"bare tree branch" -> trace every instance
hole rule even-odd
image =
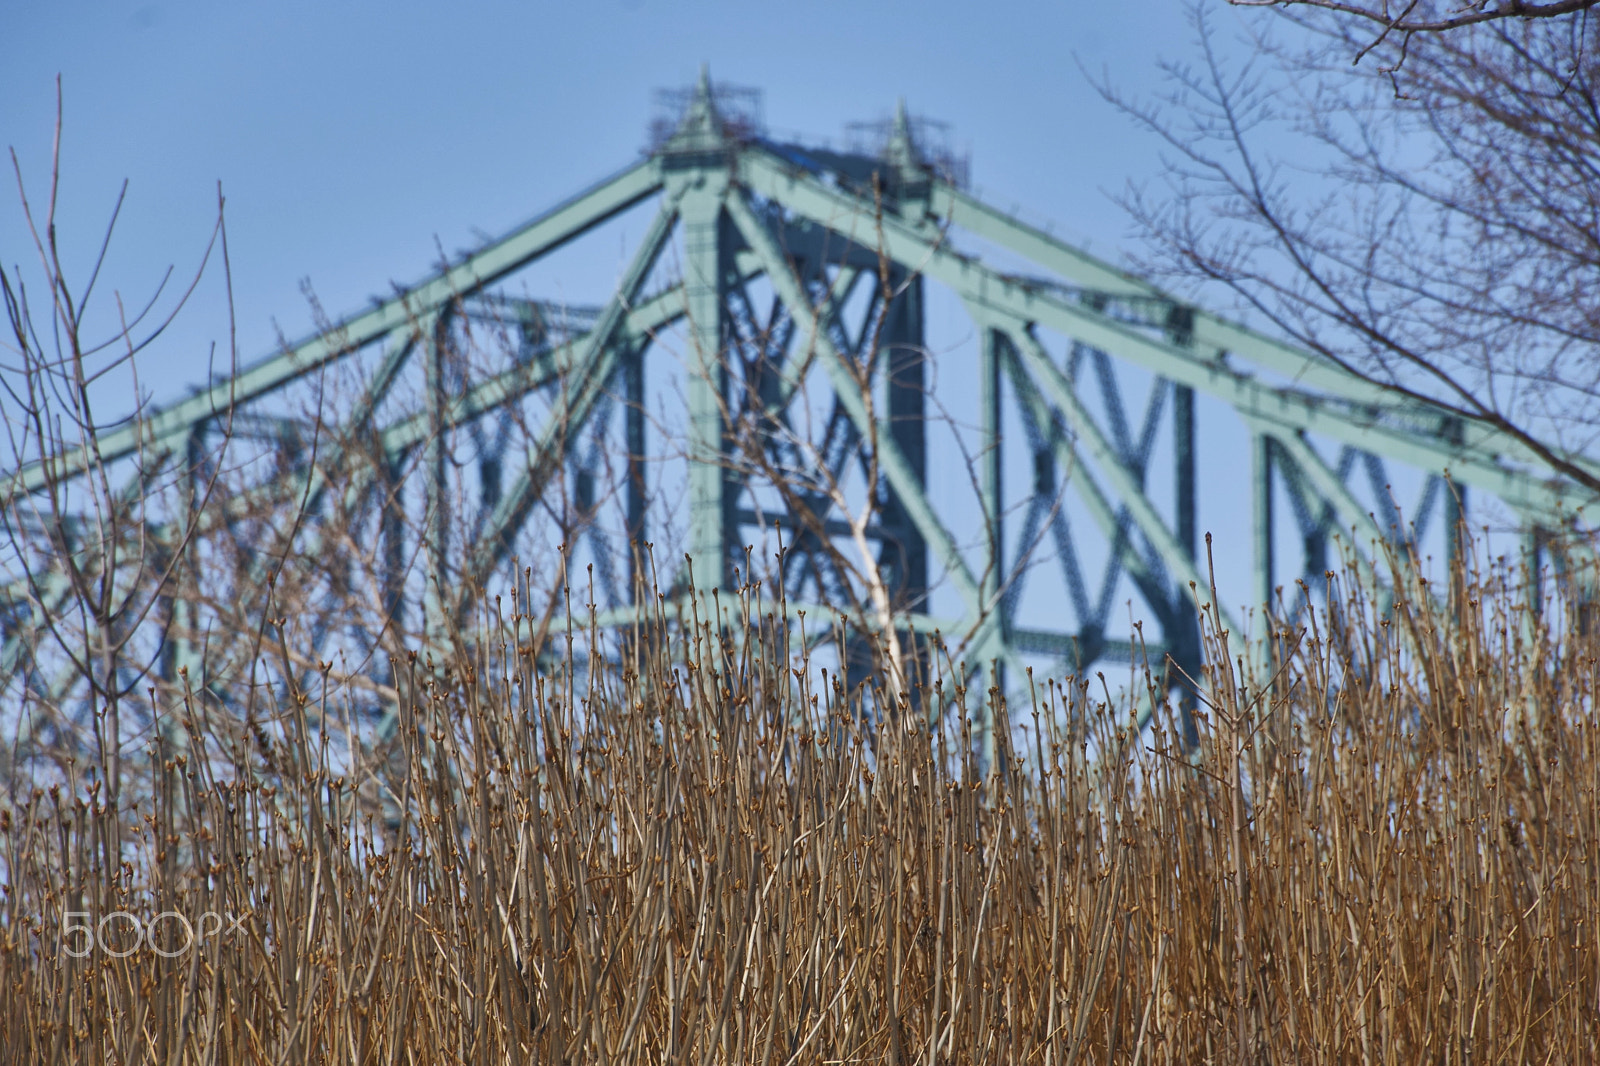
[[[1165,63],[1167,89],[1157,96],[1133,99],[1101,79],[1101,93],[1169,149],[1158,186],[1131,187],[1122,200],[1154,250],[1142,265],[1153,273],[1200,288],[1221,288],[1287,336],[1358,376],[1512,436],[1561,475],[1600,495],[1600,474],[1592,460],[1600,418],[1600,113],[1600,69],[1576,21],[1507,23],[1382,45],[1382,72],[1353,71],[1337,58],[1360,42],[1342,14],[1304,22],[1293,48],[1262,31],[1242,42],[1248,57],[1233,60],[1199,7],[1194,9],[1198,64]]]
[[[1599,4],[1600,0],[1553,0],[1543,3],[1520,0],[1480,0],[1443,4],[1429,0],[1410,0],[1402,6],[1389,0],[1380,0],[1376,3],[1357,3],[1346,0],[1227,0],[1233,7],[1312,8],[1370,22],[1381,28],[1380,41],[1390,34],[1441,33],[1501,20],[1528,20],[1558,18],[1583,12]]]

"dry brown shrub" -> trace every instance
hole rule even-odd
[[[1595,727],[1596,633],[1569,603],[1530,613],[1504,575],[1463,580],[1435,597],[1409,568],[1397,568],[1393,609],[1383,613],[1348,580],[1314,624],[1273,628],[1271,664],[1245,667],[1239,636],[1211,630],[1200,748],[1185,752],[1169,725],[1130,733],[1131,704],[1098,705],[1084,687],[1038,684],[1032,707],[986,698],[1014,742],[987,772],[976,765],[963,717],[986,703],[935,656],[915,702],[816,678],[792,657],[787,625],[730,611],[727,625],[651,620],[612,659],[554,665],[517,639],[521,616],[485,620],[475,648],[447,667],[419,659],[397,665],[403,715],[393,742],[359,741],[342,760],[328,755],[340,714],[336,695],[293,692],[270,729],[243,735],[198,704],[180,709],[186,738],[156,753],[153,804],[108,812],[92,788],[39,791],[3,815],[4,891],[0,931],[0,1060],[7,1062],[1044,1062],[1578,1062],[1600,1045],[1600,760]],[[131,920],[117,913],[229,916],[187,951],[174,918],[127,956]]]

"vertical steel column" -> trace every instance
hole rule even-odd
[[[988,557],[982,585],[982,592],[986,608],[995,602],[1003,570],[1003,484],[1000,371],[1004,361],[1006,338],[1001,330],[990,329],[987,333],[980,357],[980,391],[982,443],[981,484]]]
[[[877,351],[870,356],[875,366],[881,357],[886,368],[885,412],[880,421],[880,431],[902,451],[916,487],[925,490],[927,481],[926,433],[925,428],[926,360],[922,277],[894,263],[887,277],[889,297],[876,341]],[[896,611],[926,612],[928,592],[928,550],[925,538],[912,519],[900,492],[889,486],[878,519],[885,532],[879,543],[878,566]],[[863,634],[850,640],[847,650],[847,677],[851,685],[868,679],[877,666],[877,653],[872,635]],[[907,658],[921,660],[925,653],[924,643],[913,631],[880,634],[878,639],[896,641]],[[873,284],[883,284],[879,277],[869,273]],[[920,669],[911,669],[911,678],[922,676]],[[920,701],[914,685],[910,699]]]
[[[1184,677],[1199,680],[1202,671],[1199,625],[1191,595],[1181,579],[1175,583],[1173,599],[1164,622],[1163,635],[1174,670],[1168,669],[1167,686],[1181,688],[1179,701],[1180,723],[1186,749],[1197,747],[1199,739],[1194,713],[1198,706],[1198,692]],[[1176,533],[1180,550],[1192,562],[1197,559],[1198,545],[1195,399],[1193,387],[1173,384],[1173,405],[1175,504]],[[1193,343],[1194,309],[1176,304],[1168,312],[1166,328],[1168,339],[1177,346],[1190,347]]]
[[[383,604],[390,632],[404,635],[406,560],[402,456],[381,456],[377,458],[383,465],[378,491],[382,494],[380,501],[380,536],[383,566]]]
[[[626,518],[629,565],[629,602],[640,603],[641,583],[647,575],[645,555],[645,510],[646,504],[645,463],[645,412],[644,353],[647,341],[630,348],[624,357],[622,371],[625,400],[625,432],[627,453]]]
[[[1273,482],[1274,444],[1272,438],[1262,433],[1251,433],[1252,505],[1254,548],[1254,597],[1257,604],[1270,610],[1274,588],[1274,550]]]
[[[1193,387],[1174,384],[1174,436],[1177,538],[1188,559],[1195,560],[1197,551],[1196,482],[1194,398]],[[1194,308],[1174,304],[1167,313],[1166,331],[1169,341],[1176,346],[1193,347]]]
[[[1527,569],[1527,583],[1528,617],[1532,619],[1543,615],[1543,571],[1545,563],[1545,533],[1537,525],[1529,524],[1523,535],[1524,563]]]
[[[1174,386],[1174,412],[1173,416],[1175,464],[1177,539],[1190,560],[1197,556],[1196,473],[1194,398],[1194,390],[1187,386]]]
[[[1544,577],[1546,534],[1538,525],[1530,522],[1523,532],[1524,564],[1527,576],[1524,585],[1527,606],[1521,615],[1520,637],[1525,648],[1537,647],[1540,627],[1545,614],[1544,593]],[[1535,686],[1530,685],[1525,688],[1525,715],[1530,726],[1535,732],[1536,740],[1542,733],[1543,710]]]
[[[445,413],[449,402],[445,374],[446,346],[449,328],[449,313],[442,313],[425,325],[423,332],[426,399],[429,421],[429,437],[425,447],[424,477],[426,486],[423,530],[426,564],[423,623],[425,633],[432,637],[444,637],[438,630],[446,621],[446,609],[440,599],[442,589],[448,585],[447,560],[450,502],[447,497],[448,442],[445,427]]]
[[[1467,489],[1465,485],[1457,483],[1447,469],[1443,475],[1446,561],[1453,591],[1455,587],[1454,575],[1457,567],[1463,560],[1464,537],[1468,534],[1466,526]],[[1458,447],[1463,443],[1464,426],[1460,419],[1452,418],[1444,424],[1442,436]]]
[[[1002,498],[1003,467],[1000,452],[1000,368],[1005,360],[1005,333],[999,330],[989,330],[979,364],[979,402],[982,406],[982,445],[984,452],[982,463],[982,485],[985,533],[989,546],[989,561],[984,572],[984,603],[991,603],[1000,586],[1000,574],[1005,563],[1002,539],[1002,510],[1005,503]]]
[[[896,265],[888,277],[892,291],[899,292],[888,307],[879,343],[887,353],[887,401],[889,434],[904,454],[919,486],[926,488],[927,463],[925,426],[926,356],[924,329],[923,279]],[[927,543],[907,513],[898,493],[890,490],[883,517],[885,527],[893,531],[895,544],[885,543],[879,562],[892,564],[892,589],[901,597],[907,610],[927,611],[928,573]]]
[[[1453,577],[1456,568],[1461,562],[1466,533],[1467,487],[1446,476],[1444,484],[1445,504],[1445,531],[1447,564]]]
[[[707,595],[715,588],[727,586],[730,535],[726,418],[727,373],[724,355],[726,320],[723,284],[726,248],[721,191],[726,181],[726,172],[700,171],[698,187],[685,196],[681,210],[685,249],[685,286],[689,336],[687,393],[689,425],[689,552],[698,594]]]
[[[1198,706],[1198,691],[1184,678],[1199,680],[1202,669],[1199,624],[1191,592],[1178,580],[1175,584],[1171,606],[1166,616],[1163,635],[1175,670],[1168,669],[1167,686],[1181,688],[1179,700],[1180,722],[1186,748],[1198,746],[1199,736],[1194,714]],[[1193,388],[1174,385],[1174,446],[1177,538],[1182,552],[1191,561],[1197,560],[1198,534],[1196,499],[1196,435]]]
[[[199,601],[201,577],[198,547],[192,543],[182,548],[188,558],[175,569],[174,576],[179,582],[179,598],[181,614],[176,666],[180,672],[187,673],[191,686],[197,691],[206,684],[203,661],[198,640],[201,625]],[[210,422],[200,422],[192,428],[186,439],[185,464],[188,498],[185,505],[189,529],[199,529],[200,511],[207,475],[207,440]]]
[[[980,356],[980,395],[983,456],[981,466],[982,506],[985,520],[988,558],[981,584],[981,599],[985,610],[997,612],[996,633],[1002,645],[1010,640],[1010,619],[1004,616],[1005,604],[999,594],[1004,575],[1003,524],[1002,399],[1001,372],[1007,356],[1009,340],[1001,329],[989,329]],[[987,772],[994,767],[996,741],[994,725],[987,701],[980,708],[979,738],[983,769]],[[997,657],[994,666],[994,678],[998,696],[1003,697],[1008,686],[1003,655]]]
[[[185,673],[193,690],[198,691],[204,684],[195,637],[200,627],[198,602],[199,564],[195,560],[196,546],[187,543],[181,549],[186,557],[174,563],[170,577],[171,587],[165,596],[175,635],[169,642],[162,660],[161,671],[164,681],[177,682]],[[198,513],[205,477],[206,441],[210,422],[202,421],[194,424],[186,435],[182,473],[185,482],[184,529],[197,528],[200,517]]]

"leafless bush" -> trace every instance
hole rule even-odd
[[[146,727],[158,712],[147,696],[172,618],[169,589],[178,576],[216,484],[215,478],[173,476],[192,457],[174,456],[170,444],[133,433],[131,444],[115,456],[100,447],[108,434],[128,430],[142,413],[135,361],[184,307],[215,252],[227,272],[227,247],[220,187],[215,226],[196,273],[176,297],[162,301],[172,276],[170,269],[142,306],[126,303],[120,290],[111,295],[114,311],[92,302],[127,186],[106,226],[98,256],[81,285],[64,269],[57,214],[61,127],[59,106],[50,184],[42,211],[33,206],[14,150],[13,169],[43,292],[29,293],[22,268],[0,274],[8,325],[0,371],[0,419],[5,429],[11,477],[0,488],[0,524],[4,530],[8,605],[28,612],[8,630],[4,685],[22,705],[17,751],[39,739],[48,755],[64,763],[88,751],[108,801],[115,805],[121,790],[123,744],[139,718]],[[121,379],[131,383],[135,408],[105,413],[98,405]],[[217,448],[225,447],[231,423],[219,419]],[[156,501],[181,493],[177,507],[163,510]],[[69,710],[61,696],[71,689],[76,707]]]
[[[1557,608],[1531,616],[1503,576],[1460,574],[1451,610],[1400,567],[1397,610],[1381,615],[1348,575],[1335,637],[1326,617],[1270,636],[1278,652],[1267,676],[1237,671],[1238,637],[1216,630],[1206,593],[1198,594],[1211,665],[1198,753],[1165,731],[1130,733],[1131,707],[1047,684],[1019,712],[990,690],[1002,756],[983,774],[963,726],[935,729],[886,687],[822,683],[795,657],[782,613],[758,616],[754,586],[729,603],[739,625],[676,624],[662,613],[607,657],[548,669],[526,640],[538,617],[519,606],[481,617],[475,658],[432,665],[414,656],[399,669],[402,714],[393,749],[334,765],[328,735],[355,727],[322,685],[275,709],[278,732],[253,744],[219,729],[205,703],[178,705],[187,748],[155,744],[159,783],[148,806],[118,815],[92,787],[37,792],[5,816],[0,1041],[16,1061],[689,1061],[1338,1061],[1427,1058],[1580,1061],[1598,1040],[1600,851],[1595,832],[1594,636]],[[930,685],[972,712],[978,699],[943,660]],[[227,917],[194,945],[170,915]],[[1068,729],[1065,702],[1091,703],[1088,732]],[[119,832],[131,842],[121,865],[104,846]],[[139,946],[132,921],[155,929]]]

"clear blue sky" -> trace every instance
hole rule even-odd
[[[122,178],[130,183],[108,279],[133,299],[169,264],[191,269],[205,243],[219,180],[226,195],[241,355],[250,360],[272,348],[274,319],[293,337],[308,331],[311,319],[298,285],[306,277],[334,316],[359,308],[370,295],[427,273],[438,242],[448,251],[482,243],[634,159],[642,144],[655,88],[684,86],[707,61],[715,78],[762,88],[769,127],[837,137],[848,121],[883,117],[901,95],[913,110],[948,122],[972,154],[973,180],[986,196],[1112,255],[1127,242],[1125,220],[1106,194],[1156,169],[1155,148],[1098,98],[1078,63],[1136,89],[1151,84],[1158,55],[1183,55],[1190,35],[1179,0],[1113,4],[759,4],[600,0],[580,4],[355,2],[225,4],[192,0],[60,0],[45,4],[6,0],[4,59],[0,66],[0,143],[16,149],[37,206],[45,194],[58,72],[66,99],[60,232],[78,270],[84,269]],[[226,332],[215,290],[208,289],[143,368],[156,398],[171,397],[202,371],[207,343]],[[8,174],[0,198],[0,255],[10,267],[31,256]],[[595,264],[611,281],[616,264]]]

